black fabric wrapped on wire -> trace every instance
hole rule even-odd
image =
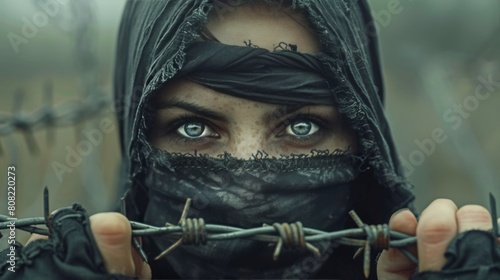
[[[477,230],[471,230],[459,234],[451,243],[445,252],[446,262],[441,271],[427,271],[416,274],[410,279],[415,280],[443,280],[447,279],[466,280],[472,279],[481,280],[500,279],[500,247],[497,243],[497,236],[489,232]]]
[[[96,244],[91,231],[89,217],[85,209],[80,204],[75,204],[71,207],[67,207],[57,210],[48,220],[48,224],[51,229],[51,238],[43,240],[38,240],[34,241],[28,246],[24,247],[16,242],[14,254],[15,260],[13,261],[5,254],[1,254],[0,275],[0,279],[31,279],[35,280],[50,279],[88,279],[103,280],[111,278],[106,270],[103,259]],[[11,265],[9,261],[16,265],[12,268],[15,272],[6,269]],[[77,269],[74,264],[78,264]]]

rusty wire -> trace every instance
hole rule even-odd
[[[218,241],[236,239],[249,239],[276,244],[277,248],[274,255],[275,259],[279,253],[278,245],[291,237],[286,234],[280,233],[279,227],[268,225],[257,228],[244,229],[236,227],[214,224],[205,224],[203,219],[196,219],[186,218],[181,225],[169,225],[162,227],[155,226],[133,221],[130,222],[133,236],[161,236],[174,238],[178,238],[180,244],[201,246],[211,241]],[[305,227],[302,227],[304,244],[311,244],[310,250],[316,254],[320,254],[319,250],[312,245],[312,242],[328,240],[336,244],[355,246],[366,245],[371,246],[375,245],[367,237],[365,230],[361,228],[346,229],[333,232],[327,232]],[[34,217],[14,220],[17,229],[32,233],[48,235],[48,228],[35,227],[41,225],[46,225],[46,217]],[[389,243],[389,247],[394,248],[401,248],[415,243],[416,239],[415,237],[394,231],[388,231],[390,239]],[[4,215],[0,215],[0,230],[7,229],[12,218]],[[281,227],[293,227],[289,224],[280,224]],[[169,248],[170,249],[167,253],[173,251]],[[161,257],[166,254],[158,256]]]
[[[264,225],[262,227],[245,229],[236,227],[214,224],[206,224],[202,218],[188,218],[187,214],[192,200],[188,198],[177,226],[168,222],[163,226],[155,226],[135,221],[130,221],[132,229],[132,236],[162,236],[166,238],[178,239],[154,259],[159,259],[183,244],[187,245],[202,246],[210,242],[237,239],[250,239],[276,245],[272,259],[277,260],[282,248],[309,251],[316,255],[322,254],[312,243],[320,241],[329,241],[336,245],[344,245],[358,247],[355,257],[363,251],[364,259],[364,274],[368,278],[370,270],[371,249],[377,250],[393,248],[397,248],[414,263],[418,264],[417,258],[406,248],[416,243],[417,237],[391,230],[387,224],[377,225],[366,225],[353,210],[349,214],[359,228],[351,228],[332,232],[328,232],[310,228],[302,227],[301,222]],[[50,217],[38,217],[17,219],[4,215],[0,215],[0,230],[10,228],[14,222],[17,229],[32,233],[50,235],[49,223]],[[490,193],[490,209],[493,220],[493,234],[499,236],[497,220],[496,203],[494,196]],[[48,215],[48,191],[45,187],[44,194],[44,214]],[[146,255],[141,247],[137,245],[141,255],[146,261]],[[47,228],[37,227],[45,224]]]

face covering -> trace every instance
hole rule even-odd
[[[353,209],[351,194],[353,182],[358,175],[361,160],[353,155],[338,151],[331,155],[326,151],[308,155],[298,155],[270,159],[263,152],[257,153],[252,160],[236,159],[226,154],[218,158],[184,154],[174,155],[154,149],[148,154],[144,184],[148,188],[149,199],[144,218],[144,222],[162,225],[166,221],[173,223],[181,216],[182,206],[188,197],[193,199],[193,218],[203,218],[206,223],[248,228],[260,227],[265,224],[302,222],[303,226],[321,230],[331,231],[344,229],[348,211]],[[311,100],[320,104],[333,102],[332,93],[326,79],[318,73],[322,66],[317,56],[291,51],[272,52],[261,49],[224,45],[216,42],[195,42],[188,48],[185,65],[177,75],[223,93],[258,101],[282,104],[302,105]],[[286,269],[289,275],[294,275],[293,267],[297,267],[309,254],[302,252],[284,252],[278,262],[272,259],[274,248],[265,243],[249,240],[214,241],[204,246],[181,246],[168,255],[167,259],[178,275],[184,278],[283,278]],[[170,247],[171,242],[159,237],[152,237],[153,242],[157,249]],[[189,269],[185,264],[189,259]]]
[[[329,231],[344,229],[348,211],[353,207],[351,197],[352,183],[359,173],[360,158],[347,153],[314,152],[316,154],[275,158],[269,158],[260,153],[250,160],[236,159],[227,154],[217,158],[197,155],[174,155],[161,151],[156,151],[151,154],[149,169],[145,182],[149,189],[150,198],[144,219],[146,223],[163,226],[167,221],[175,225],[181,216],[184,203],[188,197],[192,199],[192,206],[187,217],[196,218],[203,218],[205,223],[225,225],[243,228],[251,228],[260,227],[265,224],[302,222],[303,226],[320,230]],[[220,241],[210,241],[204,245],[182,245],[166,256],[169,262],[180,277],[193,279],[202,278],[281,278],[298,274],[299,264],[312,255],[310,251],[283,250],[277,262],[273,260],[274,247],[264,242],[242,239]],[[154,244],[161,250],[169,247],[173,243],[161,237],[153,237]],[[324,254],[326,248],[321,246]]]

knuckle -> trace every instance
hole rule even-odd
[[[423,241],[428,244],[437,244],[447,241],[451,238],[456,235],[457,231],[457,227],[455,221],[451,221],[441,216],[437,215],[438,216],[431,217],[425,220],[425,222],[419,223],[417,231],[417,236]]]
[[[117,238],[121,237],[124,238],[128,238],[131,234],[131,227],[129,222],[127,218],[121,214],[117,213],[100,213],[94,215],[90,217],[91,222],[91,226],[93,233],[101,236],[105,236]]]
[[[416,219],[413,213],[408,209],[403,209],[398,211],[392,215],[389,222],[389,227],[390,225],[391,229],[396,229],[400,231],[406,229],[408,229],[412,228],[413,234],[417,223]]]
[[[438,204],[442,206],[445,206],[453,208],[457,208],[456,204],[450,199],[442,198],[438,198],[440,199],[436,199],[430,204],[434,205]]]

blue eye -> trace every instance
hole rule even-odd
[[[292,122],[291,124],[287,126],[286,131],[289,134],[291,134],[295,136],[309,136],[317,132],[319,128],[317,124],[311,121],[302,120],[300,121]]]
[[[180,134],[186,137],[191,138],[198,138],[206,136],[207,132],[207,131],[211,130],[206,127],[202,122],[192,121],[184,124],[180,126],[177,130]]]

